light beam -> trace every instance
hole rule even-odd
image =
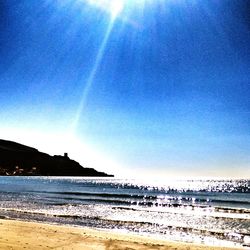
[[[82,97],[76,113],[75,118],[72,124],[72,128],[73,132],[76,131],[81,115],[83,112],[89,92],[94,80],[99,67],[104,55],[107,43],[109,38],[114,24],[114,20],[112,19],[109,24],[108,28],[104,37],[101,44],[96,57],[93,67],[88,77],[84,88],[83,91]]]

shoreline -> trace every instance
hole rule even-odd
[[[65,249],[63,250],[74,249],[78,250],[82,249],[87,250],[175,250],[179,249],[182,250],[226,250],[245,249],[242,247],[222,247],[201,245],[190,243],[175,242],[171,241],[155,239],[150,237],[133,235],[120,232],[113,232],[109,231],[63,225],[58,225],[36,222],[29,222],[18,220],[12,220],[0,219],[0,249],[18,249]]]

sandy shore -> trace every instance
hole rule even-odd
[[[118,234],[88,229],[78,228],[66,226],[61,226],[38,223],[7,220],[0,220],[0,250],[9,249],[30,249],[34,250],[41,249],[62,249],[66,250],[69,249],[98,250],[155,250],[172,250],[176,249],[185,250],[206,250],[204,249],[214,250],[231,249],[229,248],[220,248],[180,243],[176,243],[156,240],[149,238],[137,236],[132,236],[125,234]]]

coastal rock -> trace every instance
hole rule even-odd
[[[109,175],[103,172],[99,172],[92,168],[86,168],[82,167],[79,163],[75,161],[70,159],[66,152],[63,157],[59,155],[51,156],[48,154],[41,152],[34,148],[11,141],[4,140],[0,139],[0,175],[4,175],[29,176],[80,176],[103,177],[113,177],[113,175]]]

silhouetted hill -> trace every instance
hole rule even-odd
[[[96,171],[95,169],[89,168],[83,168],[79,163],[75,161],[70,159],[66,154],[63,156],[51,156],[45,153],[39,152],[37,149],[14,142],[0,139],[0,175],[13,175],[22,176],[26,175],[31,176],[86,176],[101,177],[114,176],[112,175],[108,175],[105,173]]]

